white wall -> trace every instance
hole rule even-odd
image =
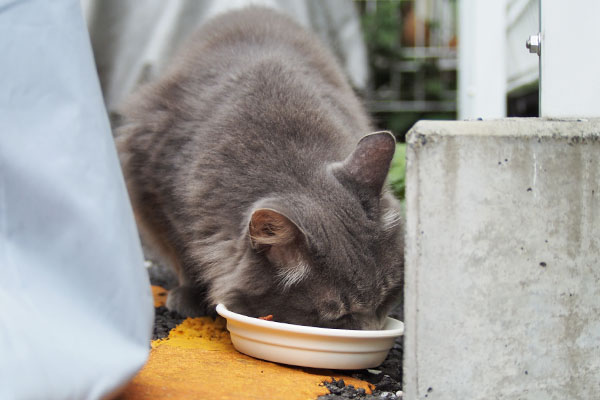
[[[597,21],[600,17],[600,0],[541,0],[542,49],[541,54],[541,117],[600,117],[600,32]]]
[[[563,118],[600,117],[600,52],[598,48],[600,33],[596,25],[600,12],[600,0],[491,0],[485,1],[459,0],[459,119],[505,117],[506,94],[528,85],[540,83],[540,116],[545,117]],[[541,31],[542,40],[541,57],[529,53],[524,44],[528,37]]]
[[[478,0],[459,0],[459,44],[458,57],[459,61],[458,80],[458,119],[487,118],[499,118],[506,116],[506,65],[504,61],[506,39],[505,28],[506,7],[505,0],[482,1]]]
[[[536,54],[532,54],[526,49],[525,42],[530,35],[536,34],[539,30],[539,0],[508,0],[506,8],[506,31],[507,43],[506,47],[505,62],[507,70],[507,90],[509,93],[522,87],[536,83],[539,78],[539,58]]]

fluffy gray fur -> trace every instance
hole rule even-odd
[[[134,94],[121,111],[125,121],[115,134],[126,180],[141,235],[178,274],[180,286],[169,293],[167,306],[189,316],[211,313],[218,302],[236,312],[256,317],[272,314],[277,321],[314,326],[355,329],[377,329],[401,295],[403,271],[403,230],[398,203],[383,185],[396,144],[389,132],[373,133],[368,117],[331,54],[309,33],[288,18],[268,9],[254,7],[222,15],[204,25],[189,41],[163,77]]]

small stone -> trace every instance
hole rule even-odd
[[[400,390],[396,392],[396,396],[399,398],[402,398],[403,396],[403,391]]]

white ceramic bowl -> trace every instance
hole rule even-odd
[[[382,330],[355,330],[333,329],[296,325],[258,319],[235,313],[227,309],[223,304],[219,304],[216,309],[217,313],[226,319],[232,342],[235,348],[240,352],[256,358],[292,365],[317,368],[338,369],[360,369],[376,367],[383,362],[394,343],[395,339],[403,334],[404,326],[402,322],[388,317]]]

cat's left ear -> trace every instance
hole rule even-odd
[[[395,150],[396,140],[390,131],[381,131],[366,135],[361,138],[353,152],[342,162],[334,166],[334,173],[340,181],[347,182],[360,192],[363,192],[370,196],[376,196],[380,194],[388,172]]]

